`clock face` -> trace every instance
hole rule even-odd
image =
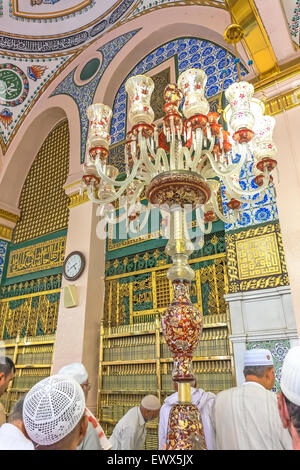
[[[84,259],[83,255],[79,252],[72,252],[66,259],[64,265],[64,275],[67,280],[74,280],[78,278],[82,272],[84,268]]]

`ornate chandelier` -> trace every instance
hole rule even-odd
[[[117,181],[118,169],[107,163],[110,139],[108,131],[112,114],[111,108],[103,104],[90,105],[87,111],[90,122],[90,128],[87,142],[88,154],[84,169],[83,181],[89,197],[94,202],[104,207],[126,194],[130,221],[140,214],[133,209],[138,205],[142,192],[146,188],[146,196],[152,206],[168,210],[172,205],[189,206],[196,210],[197,220],[203,233],[210,233],[213,222],[219,219],[226,223],[232,223],[239,218],[241,205],[258,196],[263,197],[272,180],[271,171],[277,166],[274,157],[276,150],[272,137],[275,120],[270,116],[263,116],[264,104],[259,100],[252,97],[254,90],[253,85],[245,81],[234,83],[226,90],[225,95],[229,103],[224,112],[224,119],[227,123],[228,130],[224,130],[219,122],[220,116],[217,112],[209,112],[209,104],[204,95],[207,78],[204,70],[190,69],[181,74],[178,80],[178,85],[169,84],[163,93],[165,98],[163,126],[160,132],[153,123],[154,113],[150,105],[150,100],[154,87],[152,79],[142,75],[130,77],[125,86],[131,103],[129,118],[132,128],[127,134],[125,149],[126,177],[123,181]],[[239,184],[241,168],[248,162],[254,162],[253,169],[254,182],[257,187],[253,189],[242,188]],[[224,214],[218,205],[218,192],[222,183],[225,191],[229,216]],[[184,97],[183,116],[178,109]]]
[[[187,230],[186,207],[195,211],[198,224],[203,234],[211,232],[213,221],[220,219],[226,223],[232,223],[241,215],[239,210],[244,202],[248,203],[258,195],[262,198],[272,182],[271,172],[276,167],[276,148],[271,137],[275,122],[272,117],[264,115],[264,106],[262,102],[253,98],[254,88],[249,82],[241,81],[232,84],[224,93],[229,104],[222,113],[227,126],[226,130],[221,126],[219,113],[210,111],[208,102],[204,95],[207,76],[203,70],[189,68],[179,76],[177,84],[169,84],[164,91],[164,116],[160,130],[154,123],[154,113],[150,104],[151,95],[154,89],[154,83],[150,77],[140,75],[129,78],[125,87],[131,104],[128,117],[132,127],[127,134],[125,149],[126,174],[119,178],[117,169],[108,163],[110,139],[109,129],[112,110],[104,104],[95,104],[88,107],[87,112],[90,123],[87,145],[87,157],[84,167],[83,184],[91,201],[99,205],[103,216],[109,204],[126,194],[128,207],[128,217],[131,221],[140,215],[135,208],[144,190],[151,206],[169,214],[169,239],[165,250],[174,262],[166,274],[173,284],[174,300],[162,315],[162,330],[174,359],[173,379],[179,384],[179,404],[174,406],[169,417],[168,445],[176,449],[206,448],[199,410],[191,404],[190,383],[193,378],[192,357],[202,332],[202,314],[192,304],[189,297],[190,284],[194,277],[194,272],[187,261],[194,248]],[[244,188],[239,184],[242,167],[253,162],[253,177],[256,188]],[[218,202],[219,192],[222,185],[227,199],[228,214],[224,214]]]

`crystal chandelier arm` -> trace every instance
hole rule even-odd
[[[116,194],[110,197],[103,200],[95,198],[94,193],[96,188],[88,186],[87,191],[90,200],[95,203],[100,204],[113,202],[121,196],[125,190],[127,188],[128,184],[132,182],[136,175],[139,164],[139,161],[135,161],[131,174],[126,180],[122,182],[123,184],[120,189],[116,193]],[[101,170],[100,176],[104,175],[105,176]],[[114,185],[114,180],[111,180],[113,182],[112,184]],[[108,179],[109,181],[111,179],[109,177]]]
[[[211,232],[212,226],[212,222],[208,222],[207,227],[208,228],[205,228],[205,224],[200,213],[200,207],[199,207],[195,209],[196,216],[196,220],[203,234],[208,234]]]
[[[225,223],[231,224],[232,223],[236,221],[236,217],[234,216],[230,216],[228,217],[223,214],[222,213],[219,209],[217,202],[215,198],[211,198],[214,210],[214,211],[217,217]]]
[[[241,169],[245,162],[247,154],[245,149],[242,153],[240,160],[237,164],[233,164],[228,166],[226,170],[222,170],[226,168],[221,164],[217,165],[211,153],[207,151],[206,150],[205,154],[208,158],[213,169],[217,175],[217,176],[222,177],[227,177],[231,175]]]
[[[196,143],[194,157],[192,162],[191,171],[196,171],[198,164],[199,164],[202,153],[202,144],[203,140],[202,135],[202,129],[196,129]]]
[[[238,187],[234,184],[232,180],[227,177],[224,177],[224,180],[226,188],[230,192],[240,196],[249,196],[262,193],[269,185],[269,176],[268,174],[264,174],[264,181],[262,185],[259,188],[251,190],[243,190],[242,188]]]
[[[149,174],[145,172],[144,171],[143,173],[141,168],[138,169],[142,171],[139,171],[137,174],[136,178],[140,181],[145,185],[150,183],[151,179],[151,174],[149,177]]]
[[[138,184],[136,189],[132,197],[132,201],[136,201],[139,197],[143,190],[145,185],[141,180]]]
[[[113,179],[110,178],[103,172],[99,158],[98,157],[95,161],[95,165],[98,173],[100,176],[102,180],[108,184],[115,186],[122,187],[125,185],[125,187],[135,178],[138,166],[139,166],[139,162],[134,157],[133,159],[134,163],[132,171],[130,176],[128,177],[123,181],[118,182]]]
[[[169,164],[165,150],[161,148],[158,148],[157,152],[155,153],[148,141],[147,146],[148,150],[155,162],[154,168],[156,169],[155,173],[159,172],[163,167],[163,171],[168,171],[169,169]],[[160,163],[162,162],[163,164]]]
[[[192,166],[193,162],[191,158],[191,154],[190,150],[186,147],[182,147],[179,152],[178,157],[178,161],[179,169],[189,170]],[[185,163],[184,160],[184,156],[185,158]]]
[[[115,208],[112,209],[114,210],[110,211],[113,212],[113,214],[110,218],[110,213],[109,211],[105,213],[106,221],[107,223],[116,225],[122,223],[120,222],[124,221],[128,219],[128,216],[127,211],[126,211],[121,214],[116,218],[115,212],[116,212]],[[104,214],[99,212],[98,212],[95,214],[101,217],[104,217]],[[106,206],[99,206],[101,209]]]
[[[178,150],[179,150],[177,145],[176,144],[176,140],[172,138],[170,142],[170,169],[171,171],[177,169],[177,160]]]
[[[166,153],[164,149],[159,148],[157,152],[157,160],[155,163],[156,170],[158,171],[161,169],[160,165],[161,160],[163,163],[163,167],[164,171],[169,171],[169,161],[168,161]]]
[[[129,225],[129,228],[132,233],[137,233],[141,231],[145,226],[148,221],[150,213],[150,210],[146,210],[146,211],[141,212],[146,215],[145,216],[143,221],[141,225],[137,224],[136,230],[133,225],[134,221],[134,220],[131,221]]]
[[[141,134],[141,132],[138,137],[138,141],[140,149],[141,159],[145,165],[148,171],[151,175],[156,174],[156,170],[155,167],[150,160],[148,154],[148,148],[146,138],[145,139]]]

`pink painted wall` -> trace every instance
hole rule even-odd
[[[294,311],[299,337],[300,335],[300,169],[299,146],[299,136],[300,106],[275,116],[276,120],[276,124],[274,134],[274,140],[278,148],[278,153],[277,157],[279,173],[279,184],[275,176],[275,181],[277,196],[277,203],[286,259],[291,287]]]
[[[84,254],[86,261],[85,269],[80,277],[74,283],[63,278],[54,351],[52,373],[56,373],[63,366],[72,362],[82,362],[88,371],[91,388],[88,398],[88,406],[94,413],[96,410],[99,356],[100,320],[102,316],[104,299],[105,241],[98,239],[96,235],[96,225],[98,221],[95,204],[88,202],[72,208],[70,212],[66,248],[66,256],[73,251],[80,251]],[[64,295],[63,290],[66,285],[76,285],[79,303],[77,307],[64,308]]]

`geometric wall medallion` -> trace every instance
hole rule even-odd
[[[228,290],[229,293],[234,293],[259,289],[270,288],[289,285],[289,281],[285,258],[280,226],[278,221],[273,223],[258,225],[253,227],[232,232],[225,234],[228,279],[229,283]]]
[[[262,236],[251,238],[244,240],[236,241],[237,260],[240,280],[252,278],[260,276],[278,274],[281,272],[281,268],[277,242],[275,233]]]
[[[20,104],[24,101],[27,96],[29,89],[29,82],[24,72],[18,67],[10,63],[0,64],[0,104],[6,106],[10,106],[14,107]]]

